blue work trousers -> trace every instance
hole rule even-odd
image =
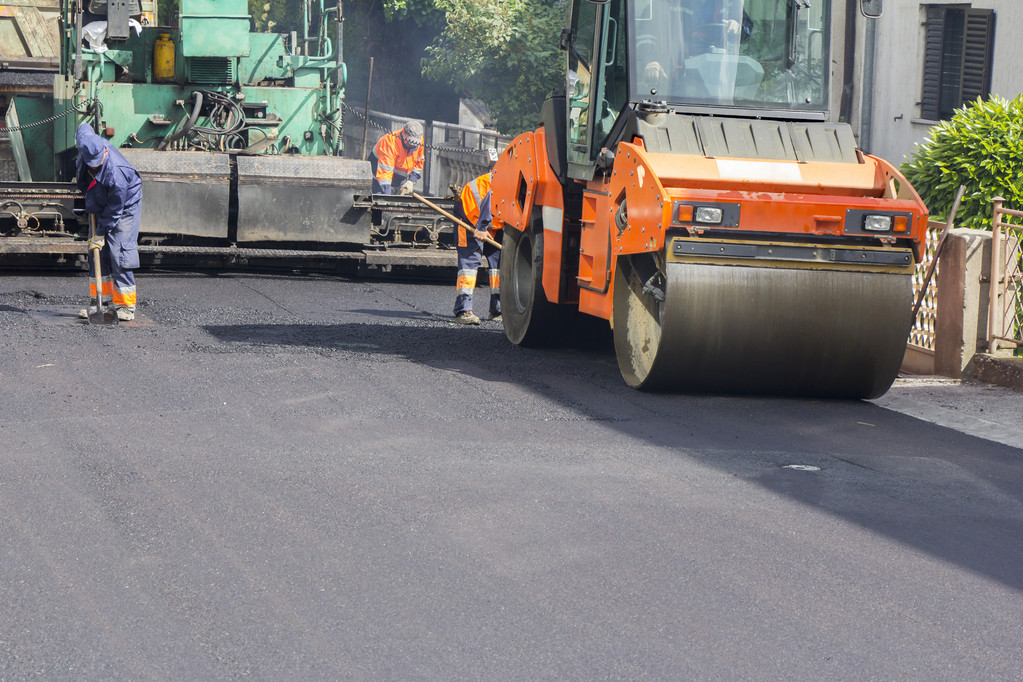
[[[500,295],[500,250],[491,245],[469,237],[466,246],[457,246],[457,292],[454,310],[454,314],[472,310],[473,304],[472,300],[479,267],[485,257],[489,268],[490,305],[489,311],[492,316],[501,314]]]
[[[141,202],[137,202],[125,208],[117,225],[105,235],[105,244],[100,253],[100,259],[104,299],[111,300],[116,307],[134,311],[137,303],[136,284],[133,270],[139,266],[137,243],[141,211]]]
[[[500,295],[500,249],[490,244],[478,240],[461,227],[456,227],[457,273],[456,288],[457,292],[454,310],[455,315],[472,310],[472,301],[478,270],[484,258],[488,264],[490,295],[490,315],[495,316],[501,314]],[[454,216],[467,224],[470,223],[460,203],[455,203]]]

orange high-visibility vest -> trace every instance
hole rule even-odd
[[[390,184],[395,171],[408,176],[414,176],[413,181],[422,176],[424,161],[424,146],[420,145],[410,153],[406,149],[399,136],[400,131],[395,131],[382,136],[373,150],[377,158],[376,181],[383,184]]]
[[[475,226],[480,214],[480,207],[484,198],[491,188],[491,176],[489,172],[478,177],[466,185],[463,189],[460,195],[463,209],[470,223]]]

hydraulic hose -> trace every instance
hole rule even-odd
[[[162,141],[158,148],[160,150],[166,149],[193,128],[195,123],[198,118],[203,102],[203,96],[201,92],[197,91],[193,93],[194,103],[189,117],[176,131]]]

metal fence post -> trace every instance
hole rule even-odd
[[[423,184],[424,192],[429,195],[436,196],[436,190],[433,183],[434,179],[434,174],[433,170],[435,154],[433,150],[434,144],[434,125],[432,120],[429,125],[425,126],[425,132],[423,142],[426,150],[428,150],[425,156]]]
[[[1003,197],[992,198],[993,206],[991,261],[988,318],[988,353],[995,353],[998,349],[998,337],[1003,335],[1001,324],[995,320],[1002,318],[1001,291],[1000,281],[1004,270],[1001,261],[1001,228],[999,220]]]

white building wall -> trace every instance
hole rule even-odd
[[[485,129],[485,123],[466,105],[464,101],[460,101],[458,112],[458,125],[463,127]]]
[[[883,157],[896,164],[902,163],[913,151],[917,143],[923,141],[934,123],[920,118],[925,32],[925,4],[969,5],[977,9],[993,9],[996,15],[991,92],[1011,100],[1023,91],[1023,0],[974,0],[968,3],[952,0],[886,0],[883,17],[876,22],[876,49],[873,96],[861,93],[860,107],[872,106],[872,121],[867,152]],[[866,20],[859,17],[858,38],[864,36]]]

